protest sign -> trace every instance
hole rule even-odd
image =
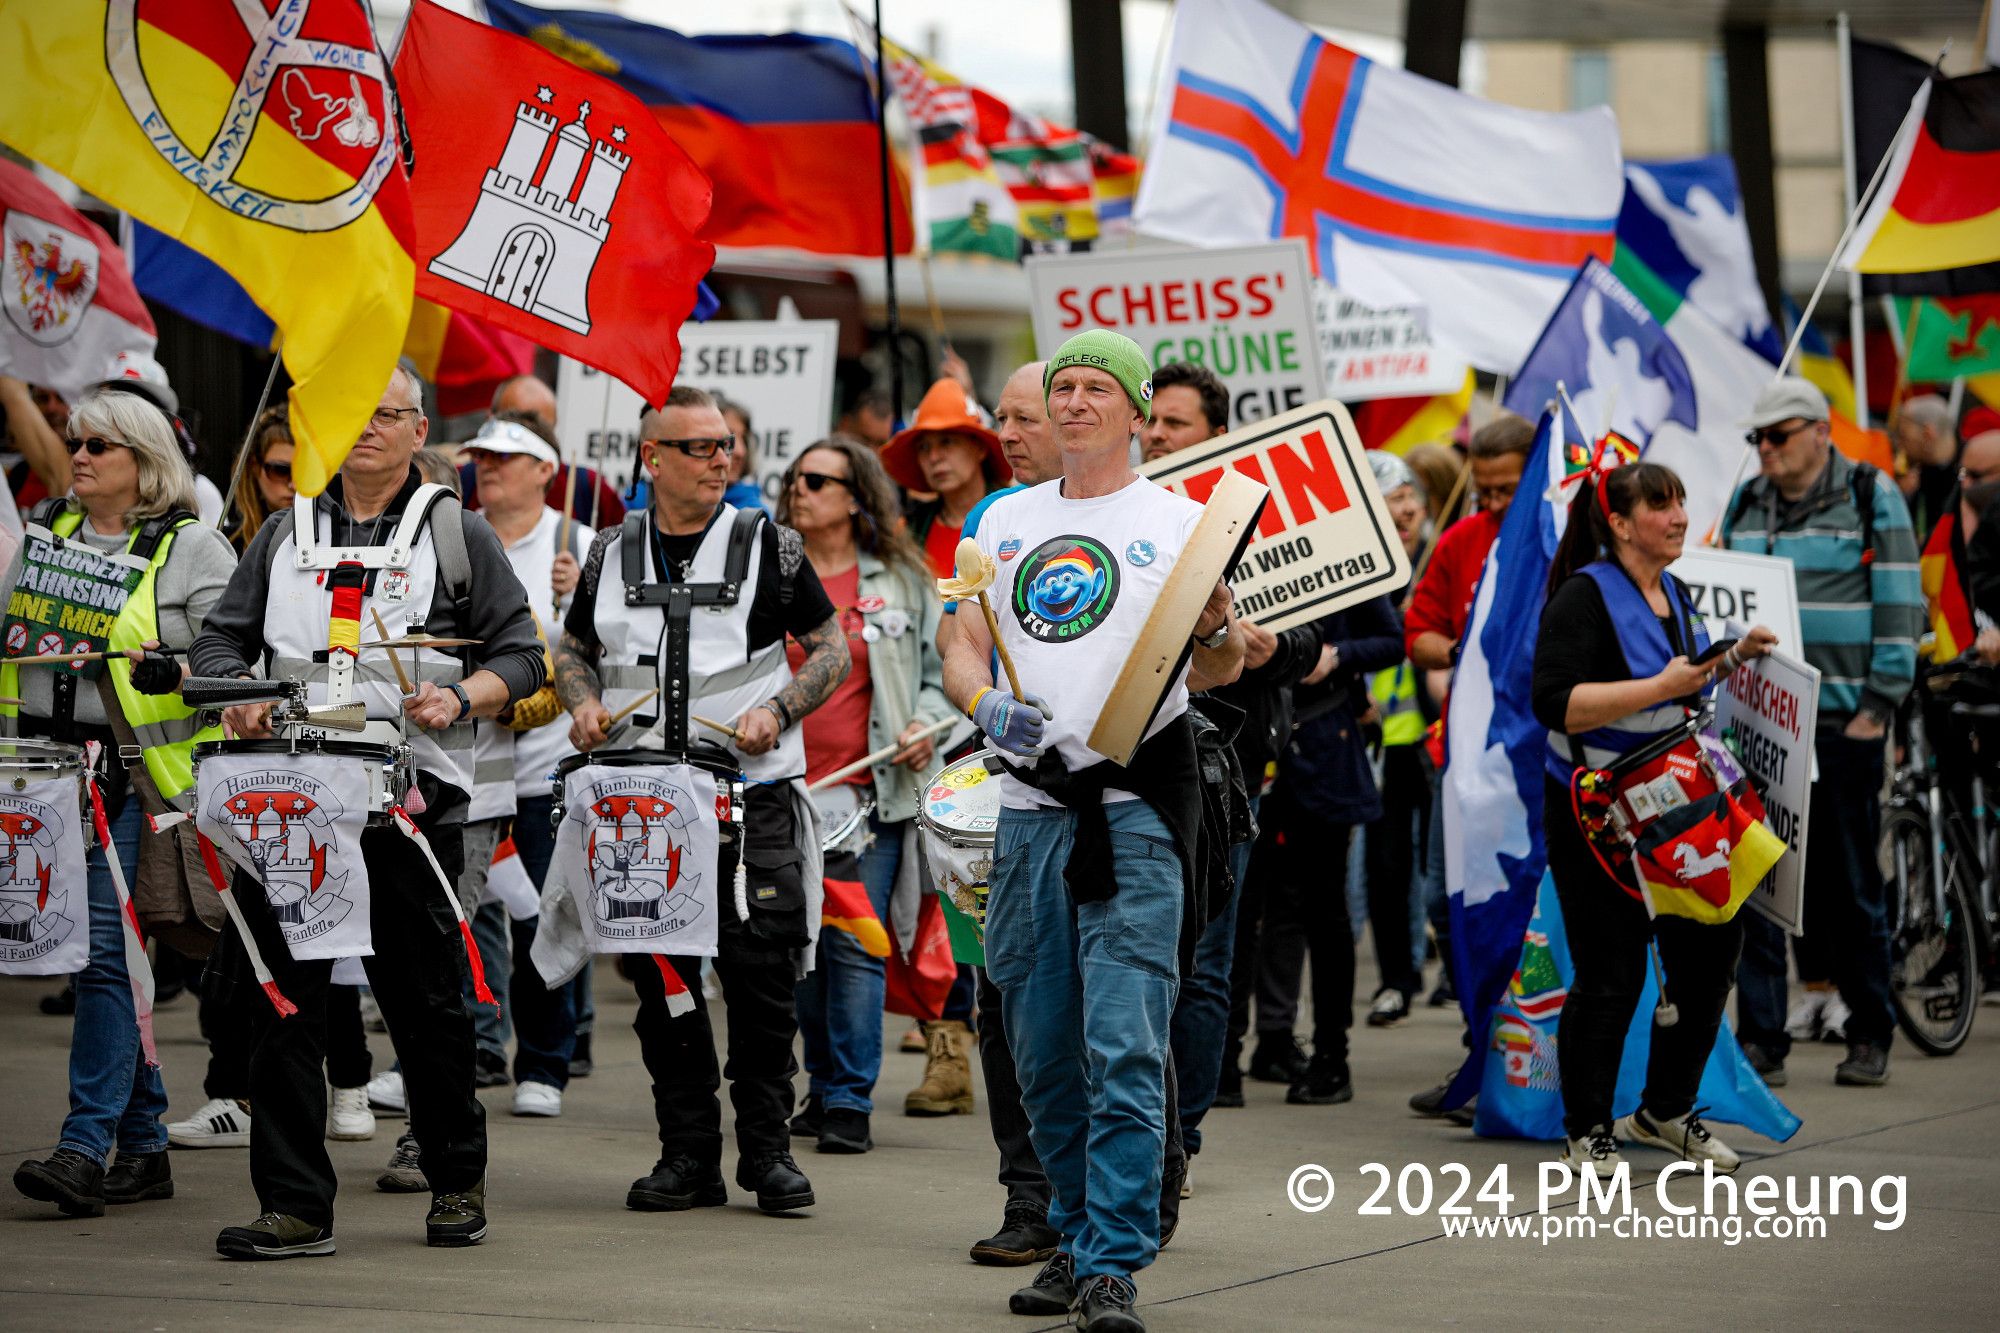
[[[1803,894],[1819,679],[1818,669],[1775,651],[1744,666],[1722,681],[1715,694],[1717,727],[1733,736],[1744,767],[1759,787],[1769,828],[1786,843],[1788,851],[1745,902],[1795,936],[1803,933]]]
[[[1217,373],[1229,391],[1231,427],[1241,427],[1325,396],[1312,304],[1312,276],[1303,241],[1288,240],[1269,244],[1210,250],[1152,250],[1029,257],[1026,262],[1038,355],[1047,358],[1073,334],[1100,326],[1135,340],[1154,367],[1169,362],[1199,363]]]
[[[102,552],[84,543],[65,540],[39,524],[26,527],[20,578],[9,598],[4,633],[4,658],[72,651],[79,654],[104,651],[118,613],[145,575],[148,562],[122,552]],[[101,662],[54,664],[52,669],[95,678],[102,670]]]
[[[1669,568],[1692,592],[1695,612],[1707,619],[1710,641],[1740,636],[1750,627],[1761,623],[1778,634],[1780,647],[1796,653],[1802,642],[1793,565],[1787,560],[1712,547],[1692,547]]]
[[[1467,362],[1433,345],[1419,307],[1371,308],[1343,294],[1327,283],[1314,281],[1314,303],[1326,393],[1342,401],[1351,402],[1383,397],[1424,396],[1457,391],[1465,382]]]
[[[681,331],[682,358],[675,383],[726,395],[749,411],[752,427],[752,474],[769,502],[774,504],[785,470],[800,450],[825,437],[830,430],[838,322],[829,321],[728,321],[686,326]],[[559,439],[565,460],[598,468],[621,492],[630,488],[643,403],[637,393],[599,370],[565,358],[558,371]]]
[[[1409,564],[1346,408],[1331,400],[1312,403],[1148,463],[1142,471],[1157,483],[1204,504],[1227,468],[1268,486],[1271,493],[1246,550],[1229,574],[1240,615],[1273,632],[1301,625],[1367,598],[1395,591],[1409,581]]]

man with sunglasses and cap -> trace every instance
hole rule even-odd
[[[637,456],[653,488],[651,506],[597,535],[554,653],[558,695],[572,716],[570,739],[578,749],[658,749],[668,763],[696,741],[722,739],[695,730],[697,715],[730,726],[729,750],[747,781],[741,842],[724,844],[717,865],[699,872],[715,887],[732,885],[741,851],[745,889],[733,905],[722,889],[715,964],[728,1008],[728,1061],[738,1154],[735,1180],[769,1214],[813,1206],[815,1193],[789,1152],[797,1023],[793,994],[797,968],[817,942],[821,912],[820,858],[799,721],[828,699],[851,667],[846,635],[796,532],[723,501],[735,440],[709,393],[679,385],[642,420]],[[628,1190],[626,1205],[642,1212],[724,1206],[719,1069],[696,956],[627,959],[640,1002],[634,1025],[652,1084],[662,1153],[654,1168]],[[581,966],[590,943],[575,896],[551,892],[544,903],[535,948],[536,967],[554,985]],[[693,1008],[674,1015],[668,985],[686,986]],[[787,662],[788,635],[806,654],[796,671]]]
[[[1851,1014],[1845,1025],[1847,1056],[1834,1073],[1839,1085],[1878,1086],[1886,1082],[1893,1021],[1887,905],[1877,855],[1886,734],[1893,715],[1911,688],[1925,607],[1909,511],[1896,484],[1868,464],[1851,461],[1832,448],[1828,404],[1820,389],[1801,378],[1774,379],[1758,396],[1744,424],[1761,473],[1740,486],[1725,512],[1719,542],[1731,549],[1787,559],[1795,571],[1805,660],[1821,672],[1815,748],[1819,771],[1810,806],[1806,921],[1811,952],[1821,957]],[[1759,915],[1746,913],[1744,954],[1739,971],[1740,1036],[1750,1061],[1770,1084],[1782,1084],[1787,1052],[1785,935]]]

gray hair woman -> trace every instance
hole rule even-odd
[[[109,699],[143,743],[144,776],[167,803],[188,810],[194,798],[190,753],[196,741],[220,734],[197,732],[194,716],[174,695],[141,694],[133,681],[171,688],[181,669],[169,656],[136,652],[149,645],[189,643],[229,579],[236,557],[222,534],[197,522],[194,481],[164,414],[136,394],[103,389],[86,395],[70,413],[66,443],[72,457],[72,494],[38,504],[29,518],[29,544],[69,544],[98,554],[132,554],[147,562],[147,575],[118,603],[116,593],[100,601],[117,609],[102,648],[134,651],[140,663],[118,656],[105,664],[109,690],[46,666],[0,665],[0,695],[19,696],[21,705],[0,705],[0,730],[75,744],[96,741],[117,755],[118,739],[106,707]],[[46,1159],[23,1162],[13,1176],[17,1190],[73,1216],[98,1216],[106,1205],[172,1196],[162,1115],[167,1105],[158,1067],[147,1064],[125,952],[124,923],[103,848],[93,846],[88,857],[87,904],[68,902],[70,918],[88,920],[88,962],[75,979],[76,1007],[70,1062],[70,1108],[55,1151]],[[129,883],[136,873],[142,812],[119,765],[100,776],[112,844]],[[26,549],[13,561],[5,582],[9,597],[21,579]]]

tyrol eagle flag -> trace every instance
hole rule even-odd
[[[219,264],[277,324],[291,379],[291,428],[296,441],[295,479],[301,493],[318,494],[366,425],[399,354],[411,309],[414,267],[408,181],[386,64],[362,0],[279,0],[272,5],[203,0],[0,0],[0,49],[8,52],[8,78],[0,84],[0,140]]]
[[[711,181],[633,94],[531,42],[416,0],[395,65],[395,78],[419,158],[411,189],[418,296],[469,314],[611,374],[657,406],[672,387],[680,356],[678,329],[694,309],[699,283],[714,262],[713,246],[695,236],[710,215]]]

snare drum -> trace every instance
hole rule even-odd
[[[744,820],[744,782],[738,762],[732,752],[708,742],[698,741],[689,744],[684,762],[711,774],[716,784],[716,813],[722,842],[733,842]],[[567,779],[572,772],[587,766],[622,767],[659,767],[682,762],[659,749],[617,749],[569,755],[559,762],[553,774],[553,801],[550,827],[559,832],[565,815]]]
[[[254,738],[237,738],[197,743],[193,748],[194,775],[199,788],[201,767],[204,761],[224,756],[252,756],[275,757],[319,756],[337,759],[355,776],[366,799],[367,822],[371,827],[393,823],[392,809],[404,805],[416,777],[410,746],[336,739],[318,734]]]
[[[992,749],[983,749],[953,763],[934,776],[921,793],[918,818],[922,829],[925,852],[935,890],[953,902],[983,932],[988,887],[1001,804],[1000,769]]]
[[[840,852],[858,856],[865,852],[874,839],[867,820],[874,809],[874,801],[862,784],[843,783],[811,792],[820,819],[822,853],[829,856]]]
[[[72,778],[78,783],[80,798],[86,770],[86,754],[81,746],[40,738],[0,738],[0,790],[19,792],[34,784],[60,778]]]

